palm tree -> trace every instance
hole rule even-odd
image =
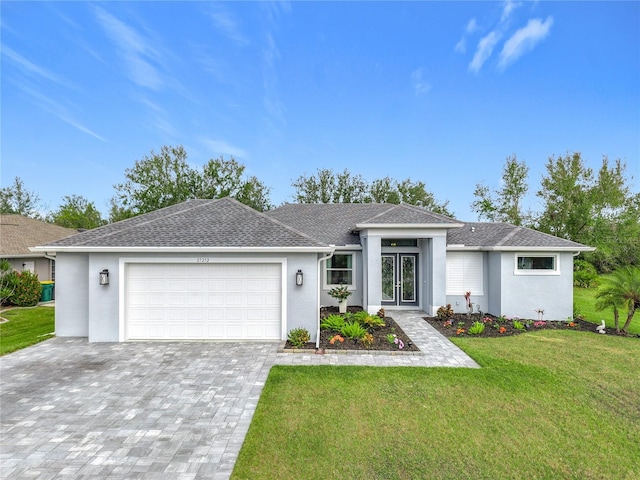
[[[626,334],[636,310],[640,310],[640,268],[628,266],[618,269],[608,276],[601,279],[601,283],[596,296],[597,300],[596,307],[599,310],[609,307],[613,307],[616,332]],[[627,308],[627,318],[621,331],[619,328],[619,309]]]

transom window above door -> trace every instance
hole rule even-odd
[[[336,254],[326,261],[326,285],[330,287],[338,285],[343,285],[349,287],[354,287],[354,255],[350,253],[346,254]]]

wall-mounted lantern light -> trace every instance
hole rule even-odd
[[[108,285],[109,283],[109,273],[108,269],[104,269],[100,272],[99,277],[99,284],[102,285]]]
[[[302,286],[303,284],[303,272],[299,269],[297,272],[295,277],[296,281],[296,286]]]

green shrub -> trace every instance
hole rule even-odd
[[[469,334],[478,335],[482,334],[484,332],[485,328],[485,327],[484,323],[477,321],[476,321],[469,327],[468,332]]]
[[[310,335],[307,329],[301,328],[297,328],[289,331],[288,338],[291,345],[295,348],[300,348],[305,346],[310,340]]]
[[[332,330],[340,332],[345,323],[345,320],[343,316],[333,314],[323,319],[320,325],[321,329]]]
[[[367,333],[362,337],[361,341],[363,346],[368,349],[372,347],[374,343],[374,338],[372,334],[368,333]]]
[[[15,287],[13,292],[8,299],[9,303],[17,306],[24,307],[35,306],[39,301],[41,296],[42,286],[39,281],[37,275],[28,271],[24,271],[19,273],[14,272],[15,278]]]
[[[448,320],[452,318],[454,314],[451,304],[447,304],[446,307],[444,306],[439,307],[437,311],[436,315],[439,320],[444,321]]]
[[[598,274],[595,267],[587,261],[583,260],[575,260],[574,262],[573,283],[575,287],[588,288],[595,286],[597,283]]]
[[[342,328],[341,333],[346,337],[352,339],[359,339],[364,337],[367,332],[365,328],[357,322],[355,321],[353,322],[346,322]]]
[[[352,319],[364,326],[371,329],[385,326],[384,322],[379,316],[375,315],[370,315],[367,311],[362,310],[352,315]]]
[[[518,320],[513,320],[512,323],[514,329],[519,330],[524,330],[525,328],[524,324]]]

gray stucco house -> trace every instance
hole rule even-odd
[[[338,304],[327,292],[335,285],[345,285],[353,292],[348,302],[374,313],[381,309],[418,309],[433,315],[441,305],[451,303],[456,311],[465,311],[464,293],[470,290],[472,302],[484,312],[535,319],[537,309],[544,309],[546,319],[565,319],[573,314],[572,282],[573,256],[593,248],[520,227],[499,223],[465,223],[406,204],[287,204],[262,214],[230,198],[211,200],[192,200],[37,247],[36,251],[56,252],[57,264],[56,335],[88,337],[93,343],[151,339],[284,340],[291,328],[305,327],[317,338],[319,306]]]

